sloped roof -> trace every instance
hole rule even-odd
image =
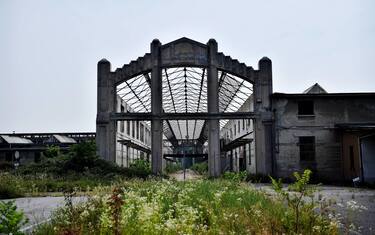
[[[2,137],[6,143],[7,142],[9,144],[32,144],[34,143],[30,140],[25,138],[14,136],[5,135],[1,135],[1,139]]]
[[[303,94],[326,94],[327,92],[326,90],[321,87],[318,83],[315,83],[315,84],[304,91]]]
[[[61,143],[77,143],[76,140],[75,140],[72,138],[67,136],[55,134],[53,136],[55,139]]]

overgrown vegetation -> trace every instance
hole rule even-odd
[[[205,162],[196,163],[191,166],[190,169],[194,171],[199,174],[204,175],[206,175],[208,171],[208,165],[207,161],[203,161]]]
[[[234,182],[239,182],[246,181],[248,175],[247,171],[233,172],[227,172],[229,171],[225,172],[224,173],[222,177],[223,178],[229,180],[236,181]]]
[[[299,219],[298,233],[296,233],[294,224],[295,218],[294,207],[278,199],[266,196],[266,194],[241,183],[235,183],[231,180],[202,180],[183,182],[164,180],[149,180],[145,181],[134,180],[120,183],[110,188],[97,188],[94,196],[89,198],[87,202],[74,206],[70,202],[55,213],[50,224],[45,224],[38,229],[37,234],[337,234],[337,225],[324,214],[317,214],[312,210],[301,210],[301,217],[314,216],[314,220]]]
[[[151,173],[151,168],[149,162],[142,160],[137,160],[131,164],[129,168],[123,168],[102,159],[96,156],[96,147],[94,142],[85,142],[75,145],[73,145],[67,153],[62,153],[58,147],[54,146],[49,147],[42,155],[40,162],[19,167],[17,170],[11,170],[0,174],[0,198],[13,198],[28,195],[38,195],[45,192],[61,192],[68,191],[73,189],[83,191],[92,190],[93,187],[101,185],[109,185],[125,178],[147,178]]]
[[[295,171],[294,176],[296,181],[288,186],[288,190],[283,189],[281,178],[277,180],[271,177],[273,188],[278,194],[282,201],[286,201],[289,208],[291,208],[290,212],[285,215],[290,227],[293,228],[293,232],[298,235],[302,231],[306,232],[309,234],[314,234],[317,228],[309,225],[317,222],[321,223],[324,221],[318,221],[323,219],[328,216],[327,210],[320,210],[320,214],[315,213],[314,209],[319,207],[320,203],[314,200],[314,193],[316,190],[316,186],[308,185],[312,172],[309,170],[305,170],[302,175]]]

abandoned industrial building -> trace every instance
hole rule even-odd
[[[293,172],[311,168],[318,179],[334,182],[349,181],[358,177],[365,182],[375,182],[375,93],[328,93],[319,84],[315,84],[303,92],[294,94],[274,93],[272,88],[273,78],[271,60],[265,57],[259,60],[257,70],[218,51],[218,44],[212,39],[205,44],[186,38],[182,38],[163,45],[156,38],[151,44],[151,52],[117,69],[112,69],[110,62],[104,59],[98,62],[96,133],[87,133],[91,139],[96,138],[98,156],[126,167],[135,159],[142,158],[151,161],[153,174],[161,174],[167,161],[185,158],[191,162],[208,160],[209,176],[219,176],[225,171],[239,171],[246,170],[253,174],[273,175],[280,177],[289,177]],[[25,153],[23,158],[32,158],[25,152],[34,150],[36,159],[41,146],[49,145],[54,138],[63,147],[81,140],[73,133],[67,134],[60,133],[52,134],[40,141],[32,134],[8,134],[0,134],[0,161],[13,159],[16,151]]]
[[[150,150],[153,173],[158,174],[163,171],[163,157],[179,158],[183,155],[192,158],[208,158],[209,176],[219,176],[224,170],[247,170],[252,173],[281,176],[289,176],[293,171],[311,168],[319,178],[341,181],[359,177],[365,181],[375,181],[375,132],[375,93],[328,93],[317,84],[300,94],[272,93],[272,61],[265,57],[260,60],[257,70],[219,52],[217,42],[212,39],[205,44],[186,38],[182,38],[163,45],[156,38],[151,44],[151,52],[120,68],[112,70],[110,62],[104,59],[98,62],[98,105],[96,137],[99,156],[114,162],[118,157],[117,148],[119,140],[116,133],[118,126],[130,121],[144,121],[151,130],[150,137],[151,141]],[[119,108],[118,97],[131,107],[131,109]]]

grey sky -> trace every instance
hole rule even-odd
[[[96,99],[96,62],[102,58],[107,58],[115,69],[149,51],[149,45],[153,38],[158,38],[163,44],[184,36],[206,43],[210,38],[215,38],[219,45],[219,50],[257,69],[257,61],[265,55],[273,60],[274,92],[300,92],[317,81],[329,92],[356,92],[375,91],[374,73],[375,49],[375,1],[354,0],[350,1],[300,1],[217,1],[89,1],[30,1],[0,0],[0,132],[11,132],[95,131]]]

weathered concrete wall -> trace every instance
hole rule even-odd
[[[343,178],[342,161],[342,140],[340,131],[335,128],[335,124],[342,123],[375,122],[375,101],[374,96],[334,96],[331,93],[329,96],[317,95],[302,96],[284,95],[273,95],[273,106],[275,113],[275,150],[276,172],[279,177],[288,177],[295,171],[300,171],[307,167],[311,167],[311,164],[301,161],[298,142],[300,136],[315,136],[315,164],[317,176],[321,180],[339,181]],[[314,115],[304,116],[298,115],[298,101],[302,99],[314,100]]]

